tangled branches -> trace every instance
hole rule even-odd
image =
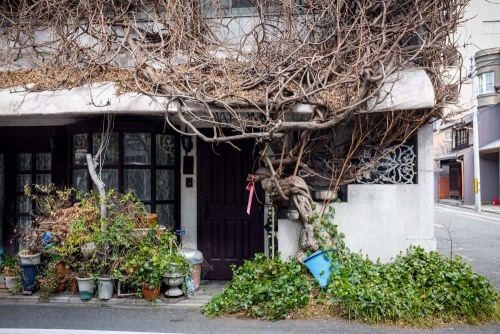
[[[39,0],[0,1],[1,37],[1,66],[13,76],[21,70],[25,73],[36,71],[37,75],[17,75],[8,85],[29,85],[30,89],[51,89],[107,78],[104,74],[93,76],[88,73],[127,72],[121,78],[123,87],[147,94],[165,96],[180,103],[180,111],[166,113],[166,122],[173,127],[180,124],[205,141],[219,142],[250,138],[267,143],[262,150],[261,166],[276,167],[275,177],[281,180],[288,178],[291,184],[303,177],[309,186],[348,183],[363,171],[356,167],[355,159],[363,150],[373,150],[403,142],[432,117],[438,116],[443,102],[452,92],[441,80],[442,68],[458,57],[451,36],[462,17],[467,0],[298,0],[158,0]],[[436,99],[435,108],[378,114],[361,114],[376,107],[380,91],[387,77],[407,67],[420,67],[426,71],[433,83]],[[211,136],[199,131],[200,126],[212,128]],[[44,75],[55,76],[58,80],[42,80]],[[307,113],[293,112],[306,105]]]

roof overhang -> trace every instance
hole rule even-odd
[[[434,88],[430,79],[426,72],[420,68],[415,67],[411,68],[406,68],[391,74],[387,76],[377,97],[368,100],[368,108],[367,112],[380,112],[398,110],[408,110],[432,108],[436,105],[435,98]]]
[[[140,93],[127,92],[120,94],[114,82],[104,82],[74,88],[49,91],[31,92],[22,87],[16,87],[0,90],[0,117],[24,117],[55,116],[62,117],[87,116],[107,114],[136,114],[161,115],[167,112],[176,112],[180,110],[179,103],[166,97],[152,96]]]
[[[500,138],[498,139],[493,141],[479,148],[480,153],[491,153],[500,152]]]
[[[465,149],[457,151],[452,151],[441,155],[435,158],[434,160],[438,161],[447,160],[454,160],[458,159],[466,153],[473,149],[470,147]]]

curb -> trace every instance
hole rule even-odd
[[[106,307],[131,308],[160,308],[164,309],[175,308],[185,308],[192,309],[201,307],[210,301],[210,297],[204,296],[188,298],[183,298],[172,300],[165,298],[161,298],[154,302],[149,302],[141,298],[120,298],[114,297],[108,300],[101,300],[95,297],[87,301],[82,301],[78,295],[74,295],[70,293],[61,293],[49,298],[49,301],[42,302],[38,300],[38,295],[29,296],[17,295],[11,295],[6,291],[0,291],[0,304],[23,304],[48,305],[52,306],[57,305],[87,306]]]
[[[470,207],[470,206],[466,204],[454,203],[437,201],[433,203],[436,204],[440,204],[454,207],[458,207],[474,211],[474,207]],[[483,212],[495,214],[500,214],[500,211],[497,211],[482,207],[481,213],[482,212]]]

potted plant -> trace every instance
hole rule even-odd
[[[84,301],[89,300],[94,296],[95,286],[95,281],[94,276],[97,260],[95,256],[91,258],[80,261],[82,262],[75,263],[74,267],[77,271],[77,276],[76,278],[78,285],[80,299]]]
[[[168,297],[177,297],[183,295],[183,291],[178,287],[184,283],[187,274],[189,273],[191,265],[184,255],[178,252],[177,249],[172,249],[167,256],[167,265],[163,274],[163,282],[170,288],[164,293]]]
[[[41,272],[37,277],[37,280],[39,284],[39,288],[38,295],[39,301],[48,301],[51,296],[55,293],[59,283],[59,278],[57,275],[56,266],[56,262],[50,261]]]
[[[97,280],[98,294],[98,298],[102,300],[108,300],[112,298],[114,288],[114,284],[113,279],[110,275],[112,264],[103,258],[99,263],[96,280]]]
[[[122,272],[126,272],[128,276],[136,286],[140,288],[145,299],[152,301],[158,298],[163,275],[169,268],[168,262],[172,259],[170,256],[176,250],[175,236],[171,231],[159,229],[158,227],[151,227],[148,231],[146,236],[135,247],[136,251],[129,256],[122,268]]]
[[[124,268],[134,284],[140,288],[145,299],[149,301],[154,301],[159,297],[160,287],[163,275],[167,265],[166,258],[162,252],[152,244],[143,243],[138,249],[136,253],[129,257],[124,266]]]
[[[13,291],[20,290],[20,279],[19,281],[21,271],[15,257],[7,255],[5,255],[4,259],[3,268],[2,270],[4,274],[5,278],[5,282],[6,286],[9,291]]]

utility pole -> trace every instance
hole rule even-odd
[[[477,98],[475,92],[474,81],[476,72],[474,68],[474,61],[471,56],[471,68],[472,90],[471,99],[473,111],[473,151],[474,173],[474,182],[475,204],[475,211],[479,213],[481,212],[481,198],[480,175],[480,168],[479,145],[478,116],[477,103]]]
[[[474,169],[474,181],[475,203],[475,211],[481,213],[481,203],[480,170],[479,145],[478,120],[478,114],[477,107],[475,104],[473,111],[473,147]]]

